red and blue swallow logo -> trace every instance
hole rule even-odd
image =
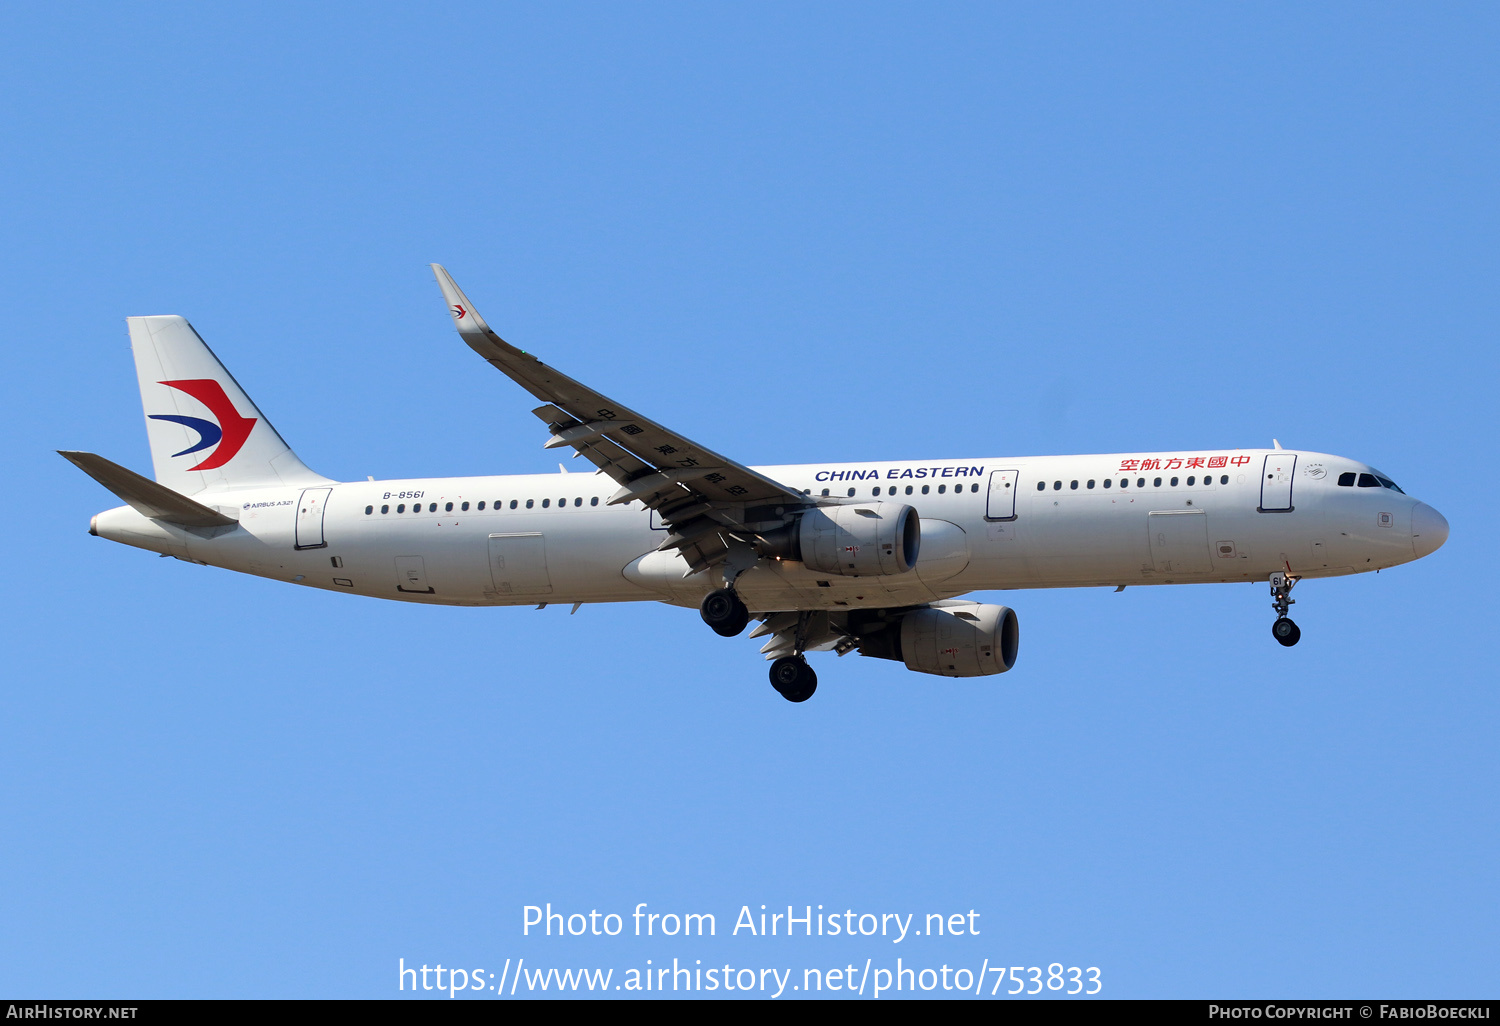
[[[217,419],[218,423],[200,418],[177,415],[147,415],[152,419],[177,423],[196,431],[200,437],[197,443],[173,455],[175,457],[192,454],[217,445],[200,463],[188,469],[193,471],[216,469],[225,465],[238,453],[248,438],[258,419],[241,417],[219,382],[212,379],[187,379],[158,382],[186,393],[201,402]]]

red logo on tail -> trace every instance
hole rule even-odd
[[[189,470],[212,470],[224,466],[238,453],[248,438],[258,419],[241,417],[219,382],[213,379],[187,379],[158,382],[183,392],[200,401],[216,418],[222,431],[220,443],[207,458]]]

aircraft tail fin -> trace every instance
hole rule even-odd
[[[183,494],[272,485],[298,486],[328,482],[305,466],[266,419],[189,323],[181,316],[150,316],[127,318],[157,482]]]

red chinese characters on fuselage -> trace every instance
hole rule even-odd
[[[1123,459],[1117,472],[1139,472],[1159,470],[1168,471],[1172,470],[1201,468],[1214,469],[1223,468],[1230,465],[1241,467],[1251,462],[1251,456],[1239,455],[1233,457],[1221,456],[1177,458],[1165,458]]]

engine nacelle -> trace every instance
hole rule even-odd
[[[910,670],[950,677],[969,677],[1004,673],[1014,666],[1019,648],[1019,629],[1016,614],[1008,607],[959,601],[947,601],[905,613],[899,621],[861,638],[858,648],[863,655],[902,660]]]
[[[816,508],[803,514],[795,528],[800,558],[806,567],[819,572],[847,576],[893,575],[909,572],[916,565],[920,544],[920,520],[915,510],[906,504],[883,502],[865,503]]]

